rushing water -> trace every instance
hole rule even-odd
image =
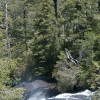
[[[41,80],[36,80],[30,83],[26,83],[26,82],[21,83],[13,88],[24,88],[25,90],[24,95],[23,93],[23,98],[20,100],[94,100],[94,99],[92,99],[92,97],[95,93],[97,96],[97,93],[98,95],[100,98],[100,94],[99,95],[100,92],[96,93],[98,92],[93,92],[89,90],[87,90],[87,89],[81,92],[75,93],[65,93],[59,94],[59,92],[54,88],[50,88],[48,87],[48,83],[45,82]],[[96,100],[100,100],[100,99],[95,99]],[[60,95],[57,95],[58,94]]]
[[[45,98],[45,95],[46,91],[44,92],[41,91],[39,92],[34,95],[33,95],[28,99],[26,100],[91,100],[92,96],[94,92],[88,91],[90,90],[86,90],[84,91],[72,94],[70,93],[66,93],[60,94],[54,97],[49,98]]]

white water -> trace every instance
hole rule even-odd
[[[85,90],[85,91],[72,94],[70,93],[66,93],[60,94],[54,97],[46,99],[44,98],[40,100],[91,100],[91,96],[95,93],[88,90]],[[28,100],[32,100],[34,99],[30,99]]]

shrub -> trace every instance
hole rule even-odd
[[[70,63],[66,60],[68,59],[65,59],[58,61],[55,66],[54,69],[53,73],[53,77],[57,80],[57,89],[62,92],[67,92],[65,91],[73,90],[74,85],[77,83],[77,67],[72,64],[70,61]]]

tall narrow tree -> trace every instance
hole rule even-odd
[[[8,3],[9,2],[5,1],[6,9],[5,20],[6,20],[5,24],[6,28],[6,36],[5,34],[7,43],[8,54],[8,58],[11,58],[11,52],[10,47],[10,43],[8,31],[8,20],[7,22],[8,14]]]

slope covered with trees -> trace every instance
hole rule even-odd
[[[56,82],[56,85],[59,91],[66,92],[72,90],[77,86],[77,89],[81,88],[88,88],[94,90],[100,88],[100,53],[100,1],[98,0],[60,0],[4,0],[0,0],[0,64],[0,76],[2,77],[0,80],[0,91],[4,88],[10,88],[20,82],[31,80],[35,77],[41,75],[45,75],[49,82]],[[77,59],[78,63],[79,64],[75,64],[69,60],[64,49],[66,48],[68,49],[73,58]],[[67,88],[61,88],[65,86]]]

